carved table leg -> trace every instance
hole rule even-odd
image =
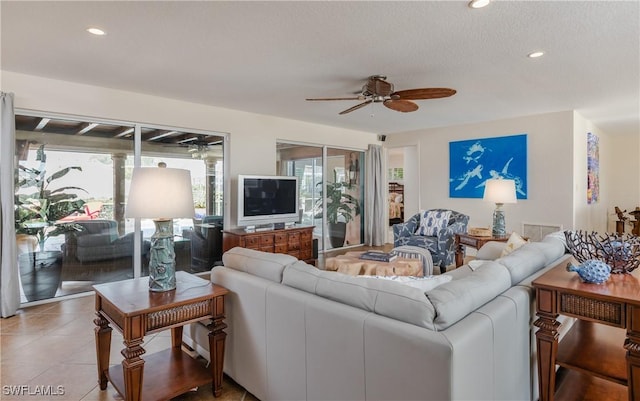
[[[627,351],[626,357],[628,377],[628,399],[632,401],[640,401],[640,333],[633,333],[630,329],[627,333],[627,337],[625,340],[624,347]]]
[[[559,336],[558,331],[560,324],[557,320],[558,314],[549,314],[538,312],[539,318],[534,323],[539,329],[536,333],[537,359],[539,383],[539,397],[540,401],[553,401],[554,399],[556,373],[555,370],[555,363],[557,355],[558,343]]]
[[[224,316],[214,319],[212,323],[208,325],[209,333],[210,360],[211,360],[210,366],[213,382],[212,390],[215,397],[220,396],[222,391],[224,352],[226,334],[223,330],[228,326],[223,322]]]
[[[124,343],[126,347],[121,352],[125,359],[122,363],[125,391],[125,400],[130,401],[141,401],[142,387],[143,380],[144,360],[139,357],[145,353],[145,351],[141,345],[143,342],[143,338],[137,338],[129,341],[125,340]]]
[[[93,320],[96,326],[94,330],[95,334],[96,349],[98,373],[98,380],[101,391],[107,389],[107,377],[106,373],[109,367],[110,348],[112,328],[109,326],[109,322],[99,313],[96,313],[97,317]]]
[[[183,326],[179,326],[171,329],[172,345],[173,348],[180,348],[182,344],[182,342]]]
[[[455,260],[456,268],[462,266],[464,257],[463,258],[464,252],[464,248],[457,237],[456,236],[455,245]]]

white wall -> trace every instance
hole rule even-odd
[[[640,206],[640,132],[636,135],[611,135],[609,139],[608,157],[611,161],[611,170],[607,174],[611,196],[609,195],[607,209],[609,211],[608,218],[608,232],[614,232],[617,216],[613,213],[616,205],[622,210],[631,211]],[[631,232],[631,225],[627,224],[624,231]],[[632,215],[624,214],[628,217],[632,219]]]
[[[526,133],[528,150],[528,199],[505,205],[507,230],[521,232],[521,225],[523,221],[530,223],[561,224],[565,228],[571,228],[573,224],[573,195],[574,191],[573,170],[574,164],[572,150],[574,133],[573,126],[573,112],[565,111],[496,121],[423,130],[388,136],[384,146],[395,147],[416,144],[419,148],[419,177],[420,209],[444,207],[460,211],[470,216],[470,226],[490,226],[492,221],[492,213],[495,206],[480,199],[449,198],[449,142],[476,138],[495,137]]]
[[[376,134],[321,125],[193,103],[131,92],[50,79],[1,70],[1,91],[14,92],[16,108],[124,121],[169,126],[186,129],[207,130],[230,133],[229,149],[231,186],[230,193],[231,225],[236,222],[236,178],[238,174],[276,174],[276,140],[304,142],[365,150],[369,143],[378,143]]]

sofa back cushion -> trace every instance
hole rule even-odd
[[[511,277],[505,267],[493,261],[486,261],[474,271],[437,287],[426,293],[435,310],[434,326],[438,330],[443,330],[449,327],[511,287]]]
[[[278,283],[282,282],[283,271],[285,267],[298,261],[295,257],[284,254],[269,253],[238,247],[234,247],[223,254],[223,265],[229,268],[245,272]]]
[[[501,257],[502,253],[506,246],[506,242],[492,241],[488,241],[477,251],[476,255],[476,259],[481,260],[495,260]]]
[[[384,316],[430,329],[434,329],[433,322],[435,314],[434,308],[420,289],[389,280],[382,280],[365,276],[347,276],[339,273],[319,270],[302,262],[298,262],[285,268],[282,284],[325,298]]]
[[[74,224],[81,226],[82,230],[74,233],[78,238],[82,236],[95,234],[108,235],[110,242],[118,238],[118,225],[115,220],[97,219],[93,220],[83,220],[75,221]]]
[[[302,261],[297,261],[286,268],[283,273],[282,284],[313,294],[316,294],[316,288],[319,276],[322,271]]]
[[[514,285],[518,283],[527,277],[541,269],[546,265],[547,258],[542,251],[543,245],[542,247],[538,245],[540,243],[527,243],[517,250],[496,260],[496,261],[507,268],[511,277],[511,284]]]

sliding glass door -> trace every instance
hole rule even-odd
[[[320,251],[363,244],[363,169],[361,168],[365,152],[311,145],[284,143],[277,143],[277,174],[298,176],[300,181],[300,223],[314,226],[314,236],[318,241],[318,247]]]
[[[92,284],[121,280],[147,274],[150,238],[154,230],[153,221],[142,220],[139,237],[135,235],[135,220],[125,218],[125,209],[131,176],[135,165],[135,135],[140,137],[140,166],[147,167],[163,162],[171,167],[187,169],[191,172],[195,214],[192,218],[173,221],[177,269],[198,272],[208,270],[222,258],[223,187],[223,136],[212,133],[198,133],[131,124],[16,113],[16,195],[15,200],[16,238],[23,302],[34,301],[91,290]],[[139,260],[135,260],[136,241],[141,249]]]

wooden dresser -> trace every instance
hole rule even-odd
[[[298,227],[275,230],[251,232],[247,232],[240,228],[227,230],[223,230],[223,252],[237,246],[267,252],[288,254],[315,266],[315,260],[313,257],[313,226],[305,226],[303,227]]]

